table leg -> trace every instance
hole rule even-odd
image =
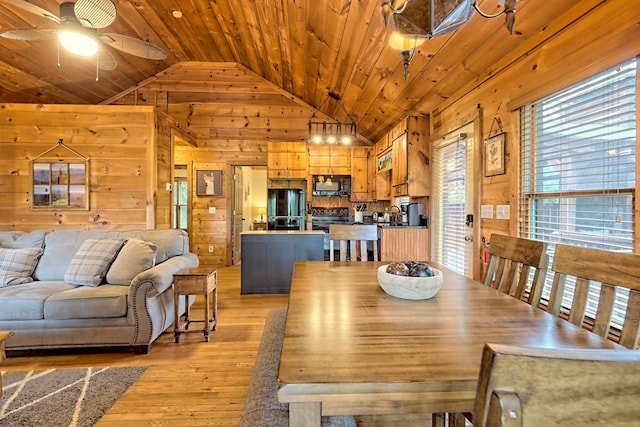
[[[178,295],[174,295],[174,313],[175,311],[174,318],[175,316],[174,325],[174,337],[175,343],[179,343],[180,335],[180,323],[179,302],[180,296]]]
[[[213,308],[212,319],[213,325],[212,329],[215,331],[217,327],[217,289],[216,287],[213,291]]]
[[[289,403],[289,427],[320,427],[321,423],[321,403],[317,402],[312,402],[310,403],[307,402],[303,403]]]
[[[210,309],[209,304],[210,306],[209,293],[205,291],[204,296],[204,301],[205,305],[204,312],[205,310],[204,317],[204,327],[203,331],[205,340],[207,342],[209,342],[210,321]]]
[[[190,325],[190,310],[189,299],[189,295],[184,295],[185,307],[185,330],[188,330]]]

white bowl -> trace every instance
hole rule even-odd
[[[433,268],[435,275],[430,277],[415,277],[394,275],[386,272],[387,265],[383,265],[378,268],[377,277],[379,283],[382,289],[388,294],[392,296],[404,299],[419,300],[433,298],[441,288],[443,281],[443,276],[441,271]]]

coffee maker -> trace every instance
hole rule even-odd
[[[410,203],[407,205],[407,209],[408,225],[411,226],[419,226],[420,224],[420,216],[419,214],[418,203]]]

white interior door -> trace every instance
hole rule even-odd
[[[243,230],[243,223],[244,219],[243,212],[243,193],[244,189],[243,180],[243,171],[241,166],[235,166],[232,168],[233,176],[233,197],[232,216],[233,216],[231,233],[232,239],[232,265],[240,264],[241,258],[241,243],[240,234]]]
[[[431,230],[432,234],[433,260],[469,277],[473,277],[473,221],[469,221],[473,212],[473,195],[475,189],[473,175],[473,137],[474,125],[470,124],[445,136],[434,144],[434,170],[435,198],[433,206]]]

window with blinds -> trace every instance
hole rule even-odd
[[[434,229],[434,260],[461,274],[471,275],[471,246],[465,238],[469,230],[465,224],[466,214],[470,212],[470,196],[474,190],[472,175],[472,157],[473,140],[472,136],[473,125],[468,125],[455,133],[447,135],[434,145],[434,168],[435,172],[434,181],[435,186],[434,193],[438,195],[434,202],[434,211],[432,215],[432,229]]]
[[[521,236],[548,242],[552,258],[556,243],[624,252],[633,252],[633,218],[635,194],[636,156],[636,61],[632,60],[538,101],[521,108]],[[626,307],[626,295],[620,295],[614,320],[623,314]],[[591,289],[589,306],[592,311],[596,310],[599,289]],[[543,298],[548,298],[553,274],[548,274]],[[568,308],[571,304],[571,291],[562,303]],[[572,291],[572,284],[567,283],[567,290]]]

